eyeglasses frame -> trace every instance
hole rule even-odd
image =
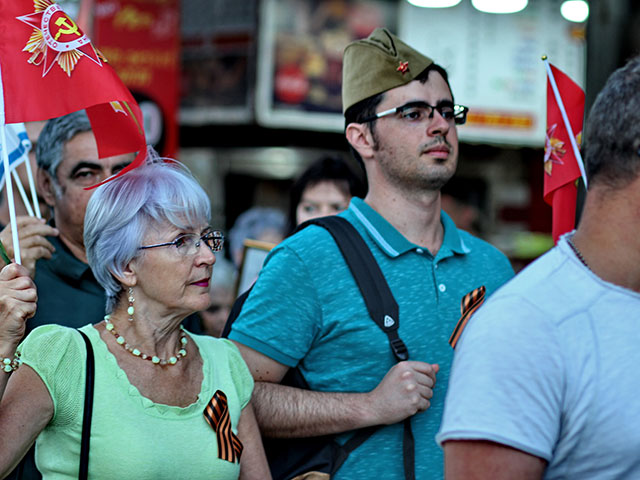
[[[210,230],[200,236],[198,241],[195,244],[197,251],[198,251],[203,241],[208,248],[214,253],[220,252],[223,247],[225,239],[224,235],[222,231],[216,230]],[[183,234],[178,237],[174,240],[170,242],[165,242],[156,244],[139,246],[137,250],[142,250],[160,247],[171,246],[176,246],[177,249],[177,243],[180,238],[186,235],[198,235],[196,234]],[[204,237],[208,236],[212,234],[214,239],[221,240],[219,248],[210,247],[205,240],[204,242]]]
[[[439,108],[442,108],[443,104],[442,102],[438,105],[434,106],[422,101],[416,101],[414,102],[409,102],[401,106],[386,110],[375,114],[362,120],[357,123],[368,123],[376,120],[380,118],[398,113],[408,108],[417,107],[427,107],[431,109],[431,112],[428,118],[432,119],[435,111],[441,114]],[[454,116],[453,120],[456,125],[462,125],[466,122],[466,118],[469,108],[462,105],[451,103],[454,111]]]

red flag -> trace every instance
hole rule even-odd
[[[79,110],[86,109],[97,143],[100,158],[138,151],[137,159],[119,174],[141,165],[146,154],[142,114],[131,94],[105,59],[79,27],[62,9],[59,5],[50,0],[0,0],[0,79],[3,93],[2,98],[6,124],[54,118]]]
[[[569,133],[552,87],[552,80],[554,79],[571,128],[579,147],[582,134],[585,98],[584,91],[565,74],[552,65],[549,65],[553,75],[553,79],[548,78],[547,85],[547,129],[545,145],[544,168],[544,199],[552,208],[552,235],[555,243],[559,236],[575,228],[575,221],[577,192],[576,181],[581,175],[580,167],[572,146]]]

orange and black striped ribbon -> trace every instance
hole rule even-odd
[[[243,448],[242,442],[233,432],[228,407],[227,397],[223,391],[217,390],[205,409],[203,414],[207,422],[216,433],[218,445],[218,457],[223,460],[239,463]]]
[[[464,296],[461,301],[461,316],[456,325],[450,337],[449,342],[452,348],[454,349],[469,319],[472,315],[482,304],[484,302],[486,290],[485,286],[480,286]]]

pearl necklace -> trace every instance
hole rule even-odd
[[[187,355],[186,347],[188,342],[187,336],[182,326],[180,327],[181,331],[180,341],[181,347],[178,351],[175,356],[172,356],[168,359],[162,359],[154,355],[148,355],[142,352],[138,349],[129,345],[123,337],[116,330],[113,324],[110,320],[110,315],[106,315],[104,318],[106,324],[105,328],[116,337],[116,342],[133,355],[144,360],[150,361],[154,364],[163,366],[166,365],[175,365],[179,360]]]

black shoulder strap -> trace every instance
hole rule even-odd
[[[310,220],[299,226],[297,230],[304,228],[310,224],[316,224],[326,229],[333,237],[348,265],[364,299],[371,318],[387,335],[393,353],[397,361],[409,360],[409,353],[407,347],[398,335],[399,321],[399,307],[378,264],[366,243],[350,222],[340,216],[330,216]],[[411,425],[411,417],[404,420],[403,451],[403,461],[405,480],[415,479],[415,465],[414,440]],[[331,472],[332,476],[346,460],[350,453],[357,448],[380,428],[379,425],[358,430],[342,447]]]
[[[399,317],[399,307],[379,267],[368,246],[352,224],[342,217],[336,216],[329,216],[310,220],[300,225],[297,230],[304,228],[310,224],[318,225],[326,229],[333,237],[350,269],[365,302],[371,318],[387,335],[393,353],[397,361],[409,360],[409,352],[403,341],[398,337]]]
[[[90,436],[93,404],[94,382],[94,375],[95,371],[94,360],[94,355],[91,343],[88,337],[82,331],[78,330],[85,342],[87,351],[86,367],[85,396],[81,444],[81,448],[79,474],[79,479],[86,480],[88,476],[89,451],[90,443]]]
[[[233,304],[224,327],[221,334],[221,338],[227,338],[231,330],[232,325],[235,320],[239,315],[242,309],[244,303],[253,287],[253,285],[240,295],[236,299]]]
[[[309,220],[298,226],[294,234],[312,224],[323,227],[332,235],[352,273],[364,300],[371,318],[387,335],[391,349],[397,361],[408,360],[409,353],[404,342],[398,337],[399,317],[399,308],[378,265],[369,248],[355,228],[344,218],[336,216],[329,216]],[[221,336],[226,339],[233,323],[239,314],[246,299],[250,292],[251,288],[236,299],[229,315]]]

